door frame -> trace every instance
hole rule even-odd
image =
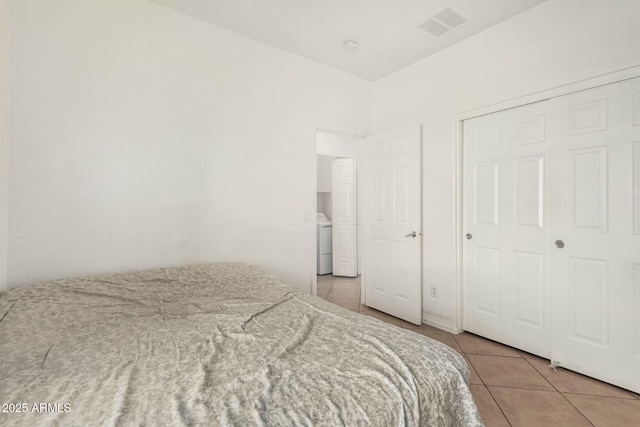
[[[455,268],[456,273],[455,284],[455,317],[453,334],[463,332],[463,240],[463,175],[463,122],[469,119],[534,103],[622,81],[640,77],[640,65],[637,65],[586,79],[577,81],[553,88],[537,92],[502,102],[477,108],[456,114],[454,121],[455,140],[454,155],[454,207],[453,216],[455,220],[454,234]]]
[[[310,214],[312,227],[310,227],[312,246],[311,273],[310,281],[311,285],[311,294],[317,297],[317,239],[316,216],[314,215],[317,211],[317,196],[316,198],[317,189],[317,132],[324,132],[356,138],[363,139],[371,133],[365,131],[336,124],[319,121],[313,123],[313,133],[312,156],[314,167],[311,168],[313,175],[311,181],[311,185],[310,194],[312,194],[312,209]],[[364,288],[365,284],[361,282],[361,301],[364,294]],[[357,205],[355,209],[361,209]]]

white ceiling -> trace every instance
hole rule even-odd
[[[411,64],[470,36],[510,18],[547,0],[150,0],[157,3],[254,39],[342,70],[372,81],[376,80]],[[437,38],[416,26],[447,7],[468,19],[466,23]],[[343,45],[347,39],[354,39],[360,44],[357,52],[349,52]]]

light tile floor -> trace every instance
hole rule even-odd
[[[490,340],[468,333],[454,335],[427,325],[417,326],[360,304],[360,278],[345,278],[325,275],[318,277],[318,296],[347,309],[380,319],[393,325],[405,328],[445,343],[463,355],[471,368],[471,390],[486,426],[598,426],[613,426],[617,427],[640,426],[640,395],[561,368],[555,372],[548,367],[549,361]]]

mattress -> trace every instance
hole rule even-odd
[[[0,426],[76,425],[303,426],[473,426],[482,424],[468,386],[469,370],[463,358],[449,347],[423,336],[341,308],[316,297],[296,293],[279,280],[248,264],[222,264],[162,269],[135,273],[61,280],[12,290],[0,295]]]

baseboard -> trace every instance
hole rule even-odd
[[[427,313],[423,312],[422,319],[423,323],[425,323],[429,325],[453,334],[458,334],[462,332],[455,324],[455,323],[452,319],[448,319],[437,316]]]

